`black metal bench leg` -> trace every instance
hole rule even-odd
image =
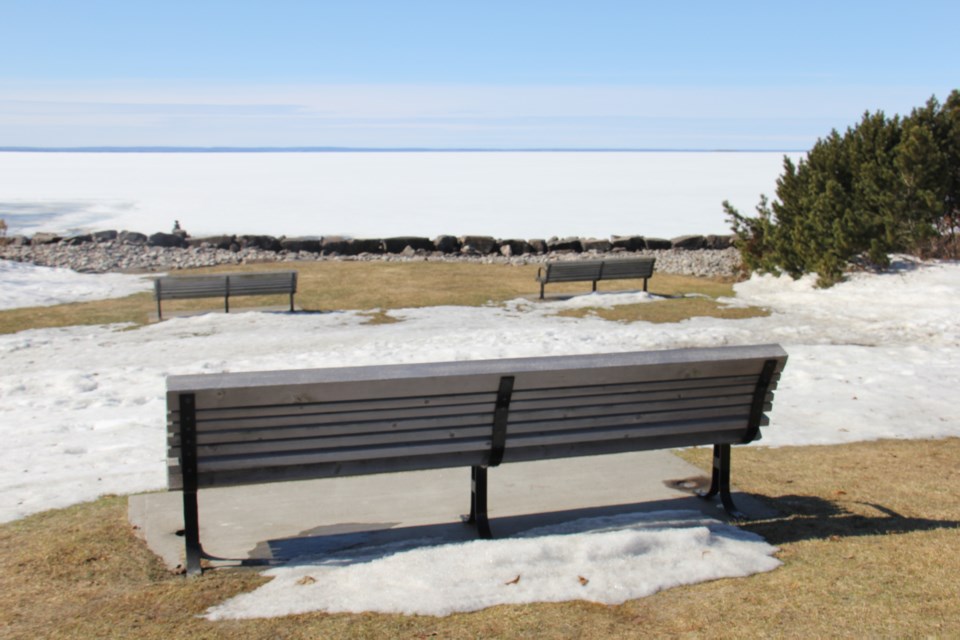
[[[185,556],[186,572],[189,577],[202,574],[201,559],[204,555],[199,537],[199,526],[197,493],[193,491],[183,491],[184,519]]]
[[[487,467],[471,466],[471,508],[469,516],[465,519],[466,523],[475,525],[480,538],[489,539],[493,537],[490,529],[487,511]]]
[[[730,487],[731,448],[729,444],[714,444],[712,479],[709,491],[697,494],[702,498],[711,499],[719,494],[724,509],[732,518],[740,520],[746,519],[745,515],[737,509],[732,499]]]
[[[202,574],[201,559],[204,555],[199,538],[197,441],[196,430],[196,399],[193,393],[184,393],[179,396],[180,426],[179,430],[181,450],[180,454],[181,472],[183,480],[183,507],[186,573],[189,576]]]

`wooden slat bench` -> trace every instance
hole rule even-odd
[[[647,291],[647,283],[654,271],[655,257],[640,257],[603,260],[577,260],[566,262],[550,262],[539,268],[536,279],[540,284],[540,299],[544,299],[544,288],[547,283],[556,282],[592,281],[594,293],[597,289],[597,282],[602,280],[625,279],[643,279],[643,291]]]
[[[341,368],[174,376],[167,379],[168,443],[168,489],[183,491],[187,572],[197,574],[204,553],[200,543],[197,491],[201,488],[454,467],[471,467],[471,521],[482,537],[491,537],[487,511],[487,468],[513,462],[714,444],[713,482],[706,498],[719,494],[724,508],[735,514],[730,494],[730,445],[757,440],[787,356],[778,345],[753,346]],[[598,481],[617,481],[606,477],[598,468]]]
[[[162,320],[161,300],[224,297],[225,312],[229,313],[231,297],[257,295],[290,294],[290,312],[294,311],[294,296],[297,286],[297,271],[267,271],[266,272],[213,274],[184,276],[164,276],[155,279],[154,286],[157,305],[158,318]]]

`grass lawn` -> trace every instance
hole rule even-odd
[[[779,547],[783,566],[773,572],[676,588],[614,607],[583,602],[500,607],[442,618],[369,614],[312,614],[251,621],[209,622],[199,617],[208,607],[265,582],[252,569],[221,569],[191,580],[170,574],[137,537],[126,517],[126,498],[113,496],[0,525],[0,637],[7,638],[548,638],[592,637],[607,638],[689,637],[706,638],[781,637],[960,637],[956,600],[960,584],[960,554],[954,554],[960,529],[960,438],[939,440],[885,441],[832,446],[769,449],[755,446],[734,448],[734,484],[780,511],[781,517],[741,524]],[[521,295],[536,296],[532,270],[520,267],[418,263],[298,263],[302,290],[297,302],[306,309],[368,309],[373,323],[390,308],[442,304],[493,304]],[[7,332],[33,327],[108,322],[145,323],[153,304],[149,293],[120,300],[0,312],[0,327]],[[707,301],[729,293],[731,283],[656,275],[650,282],[651,291],[671,295],[702,294]],[[638,307],[657,307],[658,321],[673,321],[706,312],[685,305],[690,298],[674,298]],[[680,455],[707,471],[710,461],[706,448],[681,451]],[[652,312],[639,308],[611,321],[635,321]]]
[[[190,270],[190,274],[201,273],[297,269],[298,276],[297,306],[305,310],[355,310],[364,311],[449,305],[473,306],[499,303],[520,297],[537,298],[536,266],[489,265],[452,262],[325,262],[270,263]],[[742,317],[767,313],[760,309],[728,309],[716,301],[717,297],[733,296],[732,281],[657,274],[649,282],[650,293],[672,297],[651,303],[621,306],[614,310],[579,310],[565,315],[595,313],[610,320],[668,322],[696,315]],[[126,323],[145,325],[156,312],[156,305],[150,292],[119,299],[0,311],[0,333],[9,333],[31,328],[45,328],[87,324]],[[200,311],[223,312],[223,299],[164,301],[164,316],[181,311]],[[257,306],[289,307],[289,296],[232,297],[230,307]],[[590,292],[590,283],[562,283],[551,286],[548,296]],[[642,290],[642,280],[600,282],[600,291]]]
[[[126,518],[126,499],[114,497],[36,515],[0,526],[0,636],[11,638],[434,638],[569,638],[573,637],[636,638],[684,636],[705,638],[784,637],[960,637],[960,618],[956,612],[960,554],[954,553],[960,530],[960,497],[951,489],[960,483],[960,438],[935,441],[887,441],[836,446],[769,449],[753,447],[734,449],[735,482],[741,488],[781,510],[783,517],[743,524],[779,547],[783,566],[773,572],[676,588],[614,607],[583,602],[499,607],[441,618],[370,614],[311,614],[264,620],[211,622],[198,617],[208,607],[265,582],[253,569],[221,569],[190,580],[169,574],[135,534]],[[708,450],[683,451],[683,456],[707,469]]]

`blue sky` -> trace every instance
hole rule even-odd
[[[865,110],[904,114],[934,94],[941,99],[959,86],[955,26],[960,23],[960,2],[948,2],[738,2],[554,1],[358,0],[0,0],[0,146],[341,146],[366,147],[806,149],[833,128],[842,129],[856,122]]]

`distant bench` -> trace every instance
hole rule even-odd
[[[219,297],[224,297],[225,312],[229,312],[231,296],[240,296],[282,294],[290,294],[290,311],[294,311],[294,296],[297,286],[297,271],[268,271],[266,272],[197,275],[187,276],[166,276],[157,278],[154,283],[157,306],[158,318],[162,320],[161,300]]]
[[[647,291],[647,280],[653,275],[655,258],[650,257],[601,260],[578,260],[566,262],[555,262],[547,263],[539,269],[536,279],[540,284],[540,299],[544,299],[544,288],[547,283],[556,282],[592,281],[594,293],[597,289],[597,282],[602,280],[623,279],[643,279],[643,291]]]
[[[487,511],[487,468],[504,463],[714,444],[713,484],[704,497],[720,496],[724,508],[737,516],[730,494],[730,445],[757,440],[787,356],[778,345],[754,346],[360,367],[176,376],[167,378],[168,452],[168,489],[183,491],[187,574],[200,573],[203,553],[196,493],[201,488],[454,467],[471,467],[471,511],[466,521],[476,525],[480,537],[491,537]],[[603,478],[602,466],[597,469],[602,482],[621,482],[619,478]]]

